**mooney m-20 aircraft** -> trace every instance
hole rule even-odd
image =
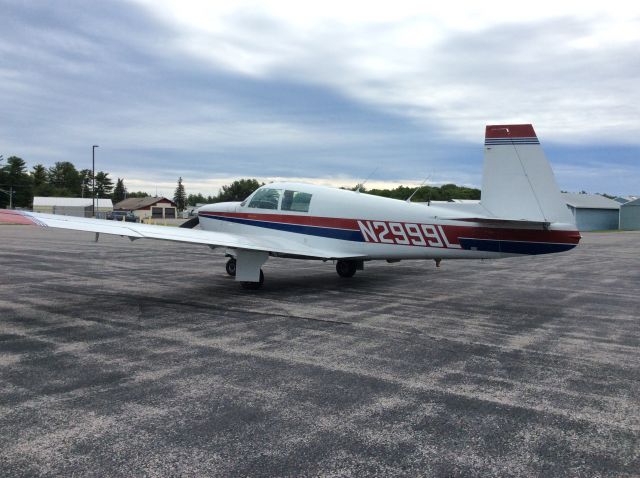
[[[256,289],[264,282],[262,267],[269,257],[329,260],[336,262],[337,273],[342,277],[352,277],[369,260],[435,259],[437,266],[442,259],[488,259],[568,251],[578,244],[580,237],[567,206],[562,199],[552,171],[532,126],[528,125],[490,125],[486,127],[484,164],[481,199],[478,204],[452,203],[428,205],[374,196],[363,193],[308,184],[281,182],[263,185],[242,202],[217,203],[200,207],[197,218],[178,228],[7,210],[0,210],[0,222],[19,222],[42,226],[125,236],[133,240],[144,238],[203,244],[224,251],[229,258],[226,270],[246,288]],[[201,228],[194,229],[196,221]]]

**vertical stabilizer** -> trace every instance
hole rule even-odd
[[[560,193],[551,167],[544,154],[532,125],[486,125],[484,164],[481,198],[481,205],[496,217],[510,219],[519,219],[548,222],[573,223],[573,219]]]

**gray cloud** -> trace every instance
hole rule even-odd
[[[631,84],[638,75],[637,53],[627,44],[601,50],[581,51],[565,47],[574,39],[590,34],[591,24],[566,18],[532,24],[496,25],[481,31],[448,34],[433,46],[404,51],[384,45],[385,39],[403,29],[403,25],[352,25],[324,22],[302,32],[266,12],[235,13],[225,18],[226,32],[194,36],[179,25],[157,19],[147,10],[124,1],[92,3],[73,2],[57,5],[4,2],[0,36],[0,101],[7,119],[0,123],[0,154],[23,156],[31,165],[69,159],[80,167],[90,161],[90,144],[100,143],[99,157],[105,169],[120,177],[162,181],[182,175],[195,178],[253,176],[331,177],[340,175],[363,179],[379,164],[381,178],[419,180],[434,172],[435,180],[480,183],[483,124],[500,120],[534,121],[543,141],[548,137],[552,160],[569,171],[582,160],[594,164],[602,160],[638,173],[628,154],[605,158],[582,144],[600,142],[637,144],[637,103]],[[592,189],[632,193],[619,189],[613,166],[599,178],[563,174],[564,189]],[[240,59],[241,67],[233,64],[234,54]],[[637,157],[638,146],[629,146]]]

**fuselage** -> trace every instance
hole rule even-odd
[[[552,223],[542,227],[532,227],[525,224],[489,225],[485,223],[469,221],[469,217],[478,218],[482,205],[451,208],[446,205],[427,205],[380,197],[352,191],[307,184],[282,182],[262,186],[243,202],[219,203],[201,207],[198,212],[202,229],[264,237],[274,240],[295,240],[311,248],[338,250],[371,259],[380,259],[497,258],[521,255],[542,254],[567,251],[578,245],[580,236],[573,224]]]

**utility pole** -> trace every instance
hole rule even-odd
[[[0,192],[4,192],[4,193],[9,195],[9,208],[12,209],[12,197],[13,195],[12,186],[10,186],[10,191],[7,191],[1,188],[0,187]],[[3,155],[0,155],[0,162],[4,160],[4,159]]]
[[[97,145],[93,145],[92,148],[92,217],[94,218],[96,217],[95,212],[96,201],[95,192],[95,148],[100,147]]]

